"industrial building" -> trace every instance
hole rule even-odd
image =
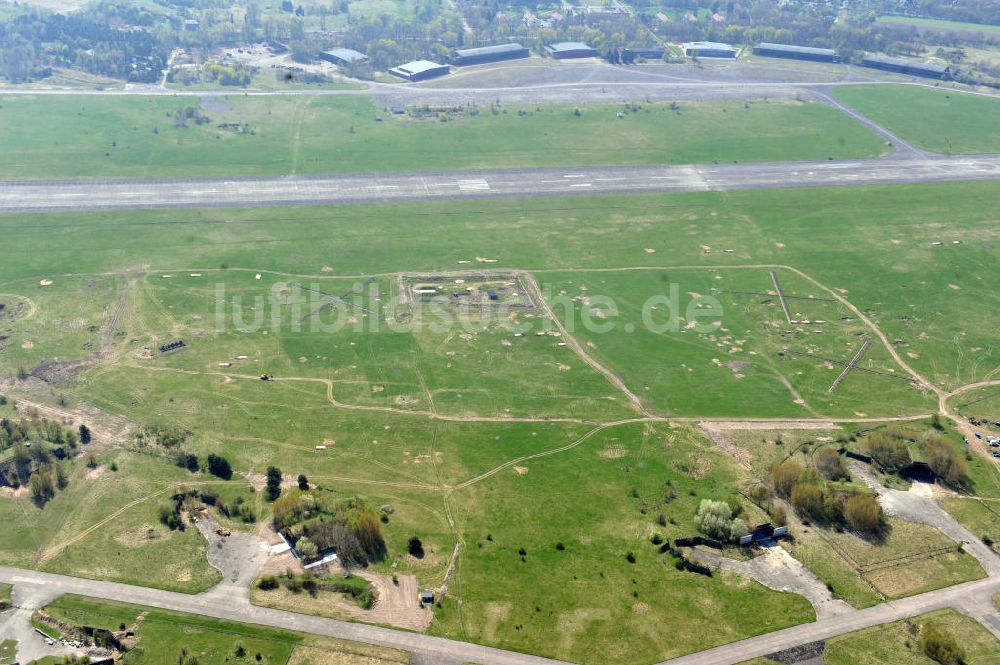
[[[630,53],[635,58],[640,58],[648,60],[660,60],[664,57],[666,50],[664,47],[633,47],[624,49],[624,53]]]
[[[456,50],[452,58],[452,65],[463,66],[508,60],[519,59],[531,57],[529,49],[517,43],[507,43],[482,47]]]
[[[566,59],[595,57],[599,56],[595,48],[580,42],[562,42],[554,44],[545,47],[546,52],[556,59]]]
[[[415,82],[439,77],[450,73],[450,66],[446,64],[439,64],[431,61],[423,60],[418,60],[388,70],[390,74],[406,80]]]
[[[347,48],[336,48],[331,50],[320,53],[319,57],[320,59],[334,64],[343,66],[366,61],[368,60],[368,56],[355,50]]]
[[[737,52],[734,48],[727,44],[715,42],[696,41],[682,44],[685,55],[689,57],[710,58],[736,58]]]
[[[892,72],[938,79],[949,78],[952,72],[951,66],[928,63],[922,63],[893,57],[874,55],[867,55],[862,59],[861,66]]]
[[[753,48],[753,54],[762,56],[835,63],[839,61],[839,56],[836,51],[832,49],[808,47],[792,45],[769,43],[761,43]]]

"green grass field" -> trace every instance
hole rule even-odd
[[[837,98],[904,140],[926,150],[949,154],[976,153],[991,153],[1000,151],[1000,124],[996,121],[1000,112],[1000,100],[952,90],[932,89],[923,86],[903,85],[860,85],[856,86],[838,86],[833,93]]]
[[[885,23],[905,25],[912,25],[918,27],[938,28],[948,30],[953,30],[982,32],[990,34],[1000,34],[1000,26],[987,24],[963,22],[928,18],[886,15],[878,18],[878,23]]]
[[[92,405],[142,424],[187,429],[186,452],[223,453],[237,472],[261,473],[272,463],[337,495],[395,508],[383,528],[389,554],[372,572],[414,574],[422,587],[442,584],[456,543],[463,543],[449,596],[435,612],[431,633],[588,663],[647,663],[812,619],[813,609],[802,599],[722,572],[710,578],[677,570],[649,541],[655,531],[670,539],[694,534],[692,514],[701,498],[726,499],[780,454],[772,442],[747,441],[755,461],[747,470],[692,423],[639,422],[627,396],[592,364],[616,375],[651,412],[699,417],[858,418],[922,415],[935,411],[937,401],[898,378],[906,371],[876,336],[880,329],[899,358],[945,390],[988,378],[999,363],[992,320],[999,296],[989,288],[1000,186],[988,182],[947,185],[559,199],[475,201],[351,207],[12,215],[0,218],[6,253],[0,269],[3,392],[11,398]],[[158,507],[177,487],[217,487],[228,501],[240,494],[268,512],[241,476],[222,486],[201,485],[218,479],[176,467],[167,452],[123,441],[120,448],[99,447],[95,473],[79,459],[70,463],[70,484],[42,509],[23,497],[0,496],[0,519],[11,536],[0,541],[0,563],[194,592],[218,581],[197,531],[170,532],[158,521]],[[980,576],[979,566],[932,529],[897,522],[881,548],[845,534],[832,535],[836,545],[800,536],[794,552],[842,597],[859,607]],[[521,336],[476,315],[461,327],[391,332],[390,324],[415,315],[413,307],[384,310],[400,292],[399,272],[422,274],[458,270],[527,271],[587,357],[559,336],[542,334],[548,318],[542,308],[506,313],[503,324],[524,324]],[[308,302],[296,309],[293,282],[349,297],[363,274],[372,278],[338,331],[314,329]],[[646,330],[643,305],[676,290],[683,324],[661,332]],[[19,371],[79,360],[85,367],[52,389],[14,379]],[[874,341],[861,366],[884,374],[851,373],[833,394],[827,388],[866,334]],[[1000,479],[986,462],[970,463],[978,497],[1000,498]],[[244,324],[260,315],[261,327],[216,324],[218,307],[240,297]],[[703,310],[714,331],[688,328],[698,296],[714,296],[723,311]],[[771,269],[781,281],[797,323],[787,323],[772,293]],[[926,553],[906,576],[884,559]],[[410,535],[421,537],[428,555],[421,561],[405,553]],[[175,338],[187,340],[187,350],[160,355],[158,345]],[[808,436],[836,438],[838,429],[789,435],[788,447]],[[598,316],[602,296],[615,300],[617,313]],[[604,333],[586,329],[584,317],[613,328]],[[336,314],[323,309],[317,321],[332,325]],[[649,308],[654,324],[670,312]]]
[[[468,169],[473,168],[610,165],[843,158],[877,155],[887,150],[877,136],[845,115],[822,104],[780,100],[685,102],[675,111],[666,104],[650,104],[616,117],[622,106],[589,105],[576,117],[573,107],[512,106],[494,115],[487,106],[445,117],[447,121],[401,117],[375,108],[365,97],[247,97],[236,95],[202,101],[197,97],[0,96],[0,178],[105,177],[181,177]],[[192,119],[177,127],[172,116],[185,107],[194,107],[211,120],[199,125]],[[48,119],[43,129],[30,121],[41,114]]]

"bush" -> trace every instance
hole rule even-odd
[[[874,432],[867,438],[867,446],[869,454],[881,469],[891,472],[896,472],[910,464],[911,460],[906,440],[881,432]]]
[[[208,469],[211,474],[226,480],[231,479],[233,474],[231,466],[228,460],[223,457],[213,454],[208,454],[207,461]]]
[[[408,541],[408,552],[413,556],[417,558],[422,558],[424,555],[424,551],[422,541],[416,536],[411,536]]]
[[[848,499],[844,508],[844,517],[848,525],[857,532],[868,534],[874,534],[880,531],[883,525],[883,515],[881,506],[875,497],[865,494],[857,494]]]
[[[258,588],[262,590],[273,590],[278,588],[279,582],[277,578],[273,576],[262,576],[258,582]]]
[[[790,460],[779,464],[772,465],[770,472],[770,484],[773,492],[779,496],[786,499],[790,497],[792,489],[799,479],[803,471],[802,465],[794,461]]]
[[[931,624],[927,624],[923,626],[922,644],[925,655],[942,665],[959,665],[964,662],[966,655],[964,650],[953,635],[945,629]]]
[[[799,514],[810,517],[814,519],[822,519],[825,515],[824,496],[823,491],[817,484],[801,482],[794,485],[791,494],[791,503]]]
[[[817,470],[824,478],[834,481],[849,478],[849,475],[843,464],[840,454],[835,450],[831,448],[823,448],[814,455],[813,462]]]
[[[969,481],[968,471],[964,460],[956,454],[955,448],[944,437],[933,433],[924,438],[923,444],[928,464],[935,473],[951,485],[961,487],[966,485]]]

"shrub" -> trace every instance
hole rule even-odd
[[[849,475],[843,464],[840,454],[835,450],[831,448],[823,448],[814,455],[813,462],[817,470],[824,478],[834,481],[849,478]]]
[[[278,588],[279,584],[278,579],[273,576],[262,576],[258,582],[258,587],[262,590],[273,590]]]
[[[208,454],[207,461],[208,469],[211,474],[226,480],[231,479],[233,474],[231,466],[228,460],[223,457],[213,454]]]
[[[937,475],[953,486],[963,486],[968,483],[969,478],[965,461],[957,455],[955,449],[944,437],[933,433],[924,438],[923,444],[928,464]]]
[[[417,558],[422,558],[424,555],[424,551],[422,542],[420,538],[416,536],[411,536],[408,541],[408,552],[413,556]]]
[[[725,502],[705,499],[700,502],[695,518],[695,523],[702,532],[712,538],[723,541],[736,541],[749,532],[747,525],[742,519],[733,518],[730,506]]]
[[[875,432],[868,436],[867,445],[869,454],[880,468],[886,471],[895,472],[907,466],[911,461],[906,440],[881,432]]]
[[[848,499],[844,508],[844,517],[848,525],[856,531],[868,534],[874,534],[881,530],[883,523],[883,515],[881,506],[875,497],[865,494],[857,494]]]
[[[772,490],[777,495],[787,499],[791,496],[792,489],[802,474],[803,468],[801,464],[792,460],[777,464],[771,466],[770,473],[770,482]]]
[[[818,484],[801,482],[794,485],[791,494],[791,501],[797,512],[803,515],[808,516],[814,519],[822,519],[825,515],[824,496],[823,491]]]
[[[925,655],[942,665],[959,665],[964,662],[966,655],[964,650],[953,635],[945,629],[931,624],[927,624],[923,626],[922,644]]]

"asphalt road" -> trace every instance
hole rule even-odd
[[[456,172],[174,180],[83,180],[0,182],[0,212],[111,210],[151,208],[187,208],[340,204],[407,201],[665,192],[681,192],[945,182],[1000,179],[1000,155],[927,157],[830,161],[721,164],[717,165],[520,169]]]

